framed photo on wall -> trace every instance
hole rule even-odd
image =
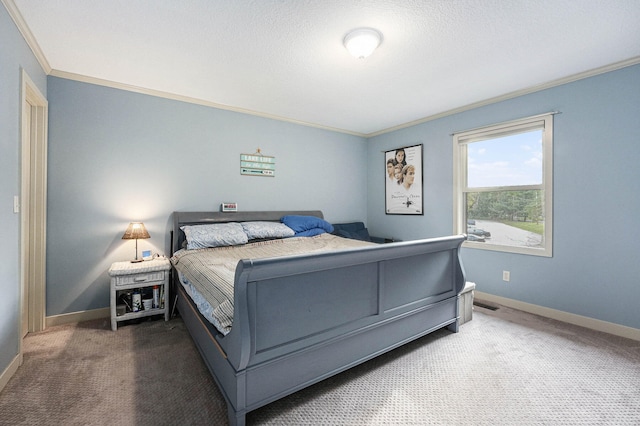
[[[423,215],[423,165],[422,144],[385,151],[385,214]]]

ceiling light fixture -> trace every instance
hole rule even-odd
[[[347,34],[344,39],[344,45],[351,55],[359,59],[363,59],[372,54],[381,43],[382,39],[382,34],[375,29],[367,28],[360,28],[352,31]]]

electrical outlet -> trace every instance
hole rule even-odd
[[[508,282],[510,281],[510,271],[503,271],[503,275],[502,277],[503,281]]]
[[[237,212],[238,210],[237,203],[233,202],[225,202],[221,204],[221,212]]]

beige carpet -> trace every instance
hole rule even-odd
[[[476,307],[472,321],[463,325],[457,334],[442,330],[325,381],[250,413],[246,418],[249,425],[640,425],[640,343],[580,328],[502,307],[494,312]],[[226,405],[199,356],[181,320],[177,318],[166,323],[160,320],[125,326],[112,333],[106,320],[54,327],[26,338],[24,344],[24,364],[0,394],[0,425],[227,425]]]

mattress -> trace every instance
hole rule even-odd
[[[241,259],[256,259],[316,253],[374,245],[374,243],[344,238],[325,233],[314,237],[296,237],[250,243],[242,245],[191,250],[179,250],[172,256],[171,261],[177,271],[181,282],[186,291],[194,301],[200,312],[224,335],[228,334],[231,330],[234,313],[233,309],[235,268]]]

